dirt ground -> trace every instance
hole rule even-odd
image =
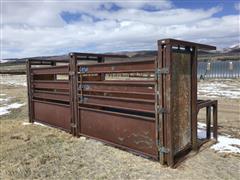
[[[203,149],[196,155],[189,158],[180,164],[177,169],[173,169],[162,166],[158,163],[109,146],[91,139],[82,138],[76,138],[65,132],[56,129],[33,124],[34,125],[23,125],[23,123],[28,121],[27,112],[26,87],[22,86],[6,85],[1,85],[1,94],[5,94],[9,97],[13,97],[10,102],[20,102],[26,104],[18,109],[14,109],[7,115],[0,116],[0,179],[188,179],[239,179],[240,175],[240,154],[232,154],[218,153],[208,147]],[[239,120],[240,112],[239,99],[232,99],[220,97],[216,97],[219,101],[219,130],[220,134],[228,134],[234,137],[240,138],[240,131]],[[199,116],[199,121],[203,121],[205,115],[203,111]],[[201,96],[203,99],[208,97]]]

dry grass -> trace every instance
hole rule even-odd
[[[90,139],[72,137],[72,135],[56,129],[37,125],[23,125],[23,122],[27,122],[27,106],[14,110],[8,115],[1,117],[0,124],[0,161],[1,165],[0,172],[0,179],[161,179],[239,179],[239,156],[219,154],[208,148],[184,162],[176,169],[167,168],[162,166],[158,163],[103,144]],[[4,86],[1,93],[16,97],[11,101],[26,102],[26,88],[22,87]]]

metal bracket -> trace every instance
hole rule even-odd
[[[71,127],[76,128],[77,127],[75,123],[71,123]]]
[[[79,102],[82,103],[86,103],[88,101],[88,97],[82,96],[84,95],[80,95],[79,98]]]
[[[161,115],[162,114],[167,112],[165,108],[160,108],[160,106],[157,106],[158,111]]]
[[[160,147],[159,150],[160,153],[169,153],[170,151],[168,148],[164,147]]]
[[[79,84],[79,89],[88,90],[89,89],[89,85],[85,84]]]
[[[72,76],[76,73],[73,71],[69,71],[69,75]]]
[[[169,72],[169,68],[158,68],[155,73],[156,73],[156,75],[164,74],[168,74]]]
[[[84,66],[82,66],[79,68],[79,72],[82,73],[87,73],[88,71],[88,67]]]

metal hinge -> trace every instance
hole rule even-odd
[[[164,147],[160,147],[159,150],[160,153],[169,153],[171,151],[169,149]]]
[[[88,72],[88,67],[84,66],[81,66],[79,69],[80,74],[81,73],[85,73]]]
[[[164,74],[168,74],[169,72],[169,68],[158,68],[155,73],[157,74],[155,75]]]
[[[165,108],[160,108],[160,106],[157,106],[158,111],[161,115],[162,114],[167,112]]]

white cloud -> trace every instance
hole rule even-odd
[[[35,2],[31,2],[7,3],[3,3],[3,21],[1,29],[3,34],[1,41],[3,44],[3,50],[2,52],[3,58],[45,55],[64,54],[73,51],[81,51],[104,52],[124,50],[147,49],[156,49],[157,43],[157,39],[168,38],[178,38],[216,45],[223,47],[238,43],[239,33],[239,16],[235,15],[220,17],[214,17],[215,14],[223,9],[219,7],[215,7],[208,9],[180,9],[173,6],[171,2],[167,1],[153,1],[149,2],[145,1],[132,1],[128,3],[124,1],[112,1],[117,6],[122,8],[117,11],[109,11],[112,6],[111,2],[94,1],[94,2],[85,1],[79,2],[55,1]],[[61,17],[61,12],[80,13],[85,14],[80,21],[74,21],[68,24]],[[145,7],[155,7],[154,11],[147,11],[142,9]],[[93,16],[102,20],[95,22],[92,18]]]
[[[239,11],[240,11],[240,2],[236,2],[234,5],[235,9]]]

